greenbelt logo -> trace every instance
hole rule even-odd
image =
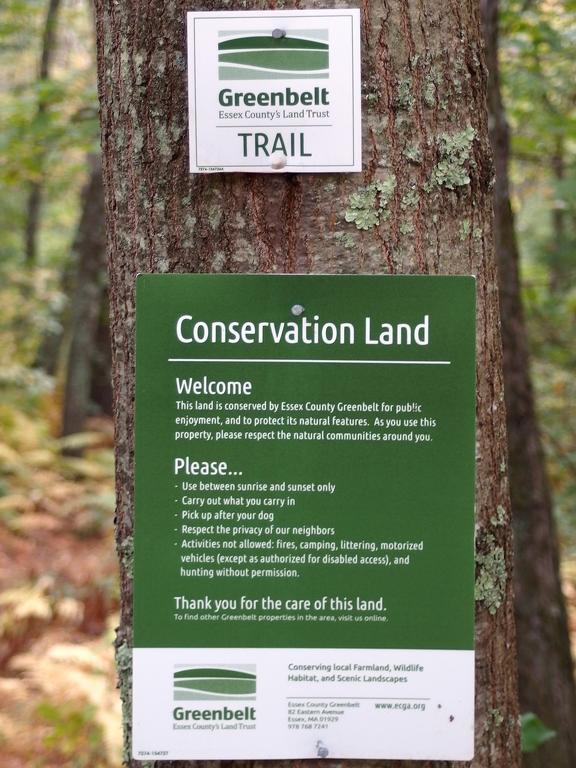
[[[225,722],[234,721],[245,721],[232,726],[215,726],[216,728],[237,729],[254,729],[256,725],[246,725],[247,722],[254,722],[256,719],[256,708],[252,706],[248,706],[234,709],[227,706],[221,707],[217,709],[186,709],[182,706],[178,706],[173,709],[173,719],[177,721],[221,721]]]
[[[219,80],[282,79],[292,78],[305,79],[328,78],[329,56],[328,30],[302,30],[294,31],[283,37],[273,37],[270,33],[259,31],[250,32],[240,37],[236,33],[220,32],[219,53]]]
[[[238,667],[176,667],[174,674],[174,700],[178,701],[209,700],[254,700],[256,692],[256,665],[243,665]]]

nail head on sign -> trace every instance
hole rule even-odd
[[[278,28],[277,28],[272,31],[272,37],[278,39],[282,38],[286,36],[286,31]]]
[[[298,304],[296,304],[292,306],[291,311],[293,315],[298,316],[302,315],[304,313],[305,309],[302,305]]]
[[[285,167],[287,163],[286,157],[283,153],[279,152],[275,152],[270,156],[271,164],[272,169],[281,169]]]

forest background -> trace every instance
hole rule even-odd
[[[121,765],[121,708],[115,680],[113,646],[119,599],[113,529],[114,499],[110,372],[108,341],[103,200],[100,161],[94,25],[91,6],[86,0],[4,0],[0,13],[0,429],[0,753],[5,768],[68,766],[72,768],[109,768]],[[546,457],[562,561],[562,584],[568,607],[573,651],[576,647],[576,356],[573,331],[576,314],[576,63],[576,3],[569,0],[503,0],[500,5],[500,74],[505,110],[511,133],[511,192],[520,251],[521,283],[539,421]],[[527,750],[553,735],[542,726],[525,731]],[[398,99],[402,100],[403,84],[398,82]]]

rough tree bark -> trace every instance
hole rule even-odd
[[[508,516],[504,405],[496,275],[492,239],[491,181],[492,171],[486,116],[486,89],[478,8],[475,0],[362,0],[364,148],[363,174],[267,176],[228,174],[190,176],[188,169],[186,93],[185,10],[221,10],[223,3],[156,0],[146,3],[96,0],[99,80],[106,202],[108,220],[117,453],[117,541],[122,564],[122,613],[117,642],[118,662],[129,739],[133,497],[134,280],[137,272],[234,271],[412,273],[475,273],[478,277],[478,384],[477,507],[478,513],[477,728],[475,768],[515,768],[519,765],[514,627],[510,573],[512,554]],[[344,217],[353,192],[367,209],[381,210],[374,226],[362,231]],[[281,3],[250,1],[226,4],[227,9],[275,8]],[[306,8],[346,7],[346,2],[307,1]],[[370,184],[385,179],[391,194],[385,199]],[[287,0],[281,7],[300,7],[298,0]]]
[[[89,410],[93,367],[98,330],[106,284],[105,275],[106,252],[104,218],[104,202],[101,160],[98,155],[90,155],[90,175],[82,196],[82,213],[74,246],[76,270],[69,321],[70,325],[70,340],[67,359],[61,435],[69,435],[82,431]]]
[[[576,765],[576,697],[566,612],[560,583],[558,547],[550,492],[536,414],[530,375],[528,344],[519,284],[519,254],[510,199],[508,175],[509,135],[500,91],[498,61],[498,0],[481,0],[489,72],[489,94],[490,130],[496,166],[496,182],[494,194],[496,252],[499,272],[509,453],[510,485],[515,542],[515,596],[518,643],[519,690],[521,710],[535,712],[547,726],[559,732],[557,737],[523,759],[526,768],[567,768]]]
[[[25,260],[27,267],[36,264],[38,247],[37,243],[41,212],[43,183],[42,178],[45,152],[40,146],[37,156],[40,178],[31,182],[29,186],[26,210],[26,221],[24,237],[25,241]],[[38,77],[40,83],[48,81],[51,75],[52,64],[56,47],[56,32],[58,15],[62,0],[49,0],[42,39],[42,44]],[[37,112],[37,121],[46,113],[47,105],[45,98],[41,94],[38,99]]]

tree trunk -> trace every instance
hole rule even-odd
[[[478,278],[478,400],[477,493],[479,576],[477,623],[477,723],[475,768],[515,768],[519,763],[516,694],[515,646],[510,571],[512,557],[510,529],[503,513],[508,507],[504,410],[496,274],[493,256],[491,194],[492,169],[487,126],[481,36],[477,6],[473,0],[380,0],[362,2],[364,170],[362,174],[245,175],[241,174],[192,175],[188,173],[185,34],[185,10],[220,10],[222,3],[167,0],[145,4],[96,0],[99,78],[109,250],[117,454],[117,541],[122,563],[122,612],[117,644],[122,696],[126,707],[126,732],[129,739],[133,494],[134,286],[137,272],[191,272],[204,271],[476,274]],[[387,211],[367,231],[345,221],[351,195],[377,180],[387,180],[391,191]],[[275,1],[232,3],[234,9],[276,8]],[[342,7],[347,3],[319,1],[305,3],[307,8]],[[297,7],[301,3],[289,0],[282,7]]]
[[[63,412],[62,435],[70,435],[81,431],[89,411],[93,364],[97,336],[105,287],[105,236],[101,161],[99,156],[91,156],[89,160],[91,167],[90,177],[82,195],[82,213],[74,248],[77,267],[70,316],[71,336],[66,369],[66,379]]]
[[[90,401],[95,405],[99,412],[107,416],[113,416],[113,404],[111,372],[112,367],[109,316],[109,310],[108,291],[103,292],[97,327],[92,359],[92,366],[90,392]],[[106,269],[104,264],[103,273]]]
[[[97,344],[93,356],[93,386],[99,393],[90,398],[103,407],[104,412],[111,415],[111,355],[109,337],[107,291],[101,287],[106,285],[105,228],[101,164],[100,159],[89,155],[87,163],[91,171],[86,186],[82,191],[80,203],[80,218],[75,240],[71,249],[70,256],[63,265],[60,280],[60,292],[68,299],[55,317],[55,322],[45,327],[33,366],[52,376],[56,376],[64,362],[62,358],[66,355],[65,342],[75,332],[72,327],[73,303],[78,288],[77,281],[82,268],[79,262],[84,254],[84,258],[88,259],[90,252],[96,252],[100,271],[97,281],[101,289],[101,305],[98,312],[98,329],[96,335]],[[94,180],[94,173],[98,178]]]
[[[567,222],[567,213],[562,204],[553,206],[551,221],[551,242],[548,267],[550,271],[550,289],[552,293],[563,291],[566,287],[567,268],[570,263],[567,251],[568,243],[566,228]],[[566,174],[565,143],[563,135],[558,135],[555,142],[555,151],[551,160],[551,167],[555,181],[560,184],[565,180]]]
[[[41,179],[30,182],[26,210],[26,221],[24,237],[25,241],[25,261],[27,266],[33,266],[37,261],[38,246],[37,242],[40,223],[42,199],[43,183]],[[39,71],[39,83],[47,81],[51,75],[51,68],[56,48],[56,32],[58,12],[61,4],[61,0],[49,0],[45,24],[43,32]],[[47,105],[44,95],[40,95],[38,100],[37,113],[38,120],[46,113]],[[37,155],[38,171],[40,178],[43,174],[45,152],[41,147]]]
[[[519,255],[510,200],[508,174],[509,136],[500,92],[498,66],[498,0],[481,0],[489,71],[489,105],[491,120],[491,135],[496,167],[496,183],[494,196],[496,249],[499,272],[504,358],[504,372],[509,450],[510,487],[515,539],[515,594],[519,668],[519,688],[521,711],[536,713],[545,724],[559,733],[557,737],[523,759],[526,768],[567,768],[576,765],[576,697],[566,613],[559,576],[558,547],[550,493],[531,386],[527,337],[520,292]]]

